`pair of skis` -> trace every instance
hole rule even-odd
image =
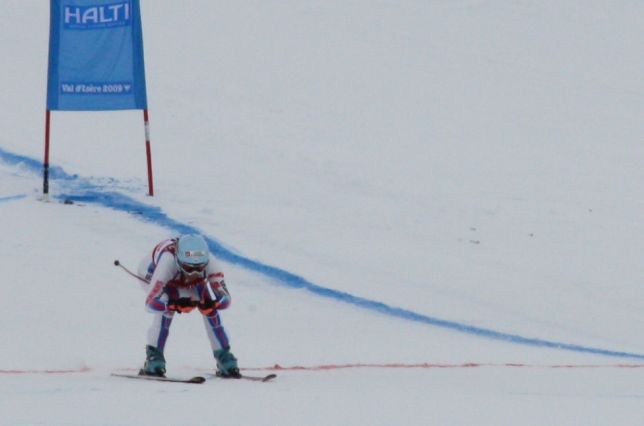
[[[201,376],[197,376],[186,378],[170,376],[166,377],[132,374],[118,373],[112,373],[111,376],[133,379],[146,380],[178,383],[199,384],[206,382],[206,377]],[[208,377],[210,377],[227,380],[243,380],[263,382],[267,382],[277,378],[276,374],[270,374],[263,376],[243,375],[239,378],[225,377],[219,376],[215,374],[209,374]]]

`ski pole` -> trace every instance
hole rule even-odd
[[[130,271],[130,270],[120,263],[120,262],[118,259],[114,261],[114,265],[122,268],[125,272],[134,277],[145,283],[149,283],[149,281],[145,279]]]

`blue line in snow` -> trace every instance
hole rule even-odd
[[[614,357],[644,360],[644,354],[632,353],[521,336],[433,317],[340,291],[320,286],[302,277],[287,271],[234,253],[212,238],[204,235],[213,254],[221,260],[234,264],[272,279],[290,288],[303,289],[317,295],[395,317],[448,329],[476,336],[529,346],[549,348]],[[117,192],[104,191],[86,179],[79,178],[75,175],[69,175],[58,168],[57,179],[74,180],[74,193],[57,195],[56,198],[100,205],[109,208],[133,214],[142,219],[170,229],[180,234],[189,233],[203,233],[196,228],[179,222],[167,216],[160,208],[144,204]],[[0,158],[13,164],[21,163],[31,168],[40,169],[41,165],[33,160],[13,154],[7,155],[0,147]]]
[[[8,196],[4,197],[0,197],[0,202],[4,202],[16,200],[21,199],[26,197],[26,194],[18,194],[20,195]]]
[[[33,172],[41,172],[43,167],[43,163],[31,158],[12,153],[3,149],[0,146],[0,159],[7,163],[19,166],[21,165]],[[71,175],[66,173],[62,168],[49,166],[49,178],[53,180],[55,179],[60,180],[69,180],[78,179],[78,175]]]

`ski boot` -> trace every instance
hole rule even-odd
[[[225,378],[242,378],[237,364],[237,360],[234,355],[230,351],[230,347],[227,347],[220,350],[214,351],[214,356],[217,361],[217,365],[218,369],[216,373],[217,376]]]
[[[155,347],[146,344],[146,360],[143,368],[139,371],[139,375],[147,375],[152,376],[165,377],[166,368],[165,367],[166,362],[163,353]]]

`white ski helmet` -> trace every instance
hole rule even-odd
[[[194,234],[187,234],[179,237],[176,244],[176,262],[178,267],[185,275],[202,275],[209,261],[209,252],[207,244],[205,240],[202,236]]]

